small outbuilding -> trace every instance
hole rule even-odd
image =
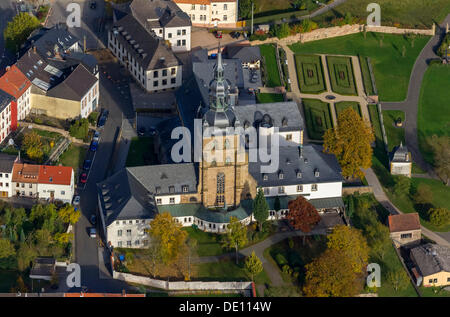
[[[394,243],[397,248],[401,246],[413,246],[419,244],[421,240],[421,227],[418,213],[411,213],[407,214],[389,215],[388,220],[389,228],[390,232],[390,236]]]
[[[53,258],[43,257],[39,257],[41,258],[36,258],[33,264],[32,268],[30,272],[30,278],[33,279],[39,279],[46,280],[50,281],[55,273],[56,269],[56,260]]]
[[[406,146],[405,147],[402,143],[393,149],[389,156],[389,160],[390,170],[391,174],[396,175],[403,175],[411,178],[412,166],[412,161],[411,154],[408,150]]]

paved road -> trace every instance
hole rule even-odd
[[[423,48],[414,65],[410,78],[407,97],[403,102],[382,102],[381,106],[383,110],[401,110],[405,112],[405,136],[406,144],[412,155],[412,158],[421,169],[428,172],[431,176],[436,177],[436,176],[432,168],[423,158],[419,149],[417,124],[418,106],[423,77],[427,69],[429,60],[437,57],[434,50],[445,33],[446,22],[450,24],[450,13],[440,25],[441,26],[436,28],[436,35],[432,37],[425,47]]]
[[[396,207],[389,199],[385,193],[377,177],[371,168],[364,170],[365,176],[368,183],[373,189],[374,196],[381,205],[392,214],[403,214],[403,212]],[[450,233],[444,233],[434,232],[422,226],[421,225],[422,234],[435,241],[437,244],[445,246],[450,247]]]

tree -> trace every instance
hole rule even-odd
[[[7,26],[4,31],[5,44],[8,49],[13,52],[17,52],[26,41],[29,36],[32,32],[34,30],[40,26],[40,24],[37,18],[27,13],[22,12],[15,16],[12,21],[8,22]]]
[[[390,247],[391,243],[390,235],[388,227],[377,221],[375,223],[370,225],[366,227],[366,235],[368,243],[370,246],[370,251],[377,256],[383,261],[386,251]]]
[[[16,281],[16,286],[11,288],[11,292],[14,293],[19,293],[17,292],[24,293],[28,292],[28,289],[25,284],[21,275],[20,274]]]
[[[394,178],[394,188],[393,190],[395,195],[408,195],[411,187],[411,181],[409,177],[401,175],[396,175]]]
[[[266,297],[300,297],[300,290],[296,287],[292,285],[283,285],[285,286],[273,287],[272,286],[265,290],[264,295]]]
[[[75,211],[75,209],[72,205],[68,204],[67,204],[63,206],[63,207],[59,209],[58,213],[58,217],[65,223],[76,224],[79,220],[81,213],[79,210]]]
[[[248,257],[247,258],[245,262],[245,267],[251,276],[252,281],[254,281],[254,276],[255,276],[262,272],[263,268],[261,260],[257,257],[254,251],[252,251],[252,254]]]
[[[259,225],[259,229],[261,232],[262,228],[262,225],[267,219],[269,215],[269,208],[265,197],[262,188],[259,188],[257,192],[256,196],[253,202],[253,214]]]
[[[355,273],[352,267],[352,260],[344,253],[342,253],[335,249],[327,249],[323,254],[305,266],[306,271],[305,278],[305,283],[303,289],[304,295],[308,297],[346,297],[355,295],[362,289],[362,283],[358,281],[359,275]]]
[[[294,200],[289,201],[288,206],[289,211],[287,217],[291,226],[296,230],[300,230],[306,233],[311,231],[314,226],[320,222],[321,218],[316,209],[313,205],[306,200],[303,196],[300,195]]]
[[[346,12],[344,18],[344,23],[347,24],[352,24],[353,22],[353,18],[350,12]]]
[[[353,108],[347,108],[339,114],[337,127],[329,129],[324,133],[324,151],[336,155],[338,161],[342,169],[342,175],[345,177],[358,177],[362,179],[364,175],[360,168],[370,168],[372,160],[372,149],[371,144],[375,139],[372,128],[369,123],[361,118]]]
[[[54,240],[61,245],[64,245],[70,242],[73,238],[73,233],[56,233],[54,237]]]
[[[171,215],[167,212],[160,213],[162,214],[157,214],[153,221],[152,221],[148,230],[150,236],[160,244],[160,250],[162,262],[165,264],[168,264],[176,260],[180,254],[180,252],[185,243],[187,235],[187,232],[182,230],[182,225],[174,220]]]
[[[26,153],[28,157],[32,160],[39,162],[41,162],[44,154],[42,148],[43,144],[42,143],[41,138],[35,131],[31,131],[30,133],[25,134],[22,144],[22,146]]]
[[[25,243],[21,243],[17,252],[17,264],[18,268],[20,271],[24,271],[29,267],[31,262],[37,257],[37,252],[34,246],[31,242],[27,241]]]
[[[290,29],[288,24],[287,23],[283,23],[281,24],[277,24],[273,25],[271,32],[272,35],[277,37],[278,39],[282,39],[288,37],[290,34]]]
[[[238,249],[246,245],[248,241],[247,238],[247,229],[245,225],[241,224],[239,220],[235,217],[230,217],[230,222],[227,227],[227,231],[223,241],[224,246],[228,248],[234,248],[236,256],[236,265],[238,262]]]
[[[356,273],[361,273],[367,265],[368,259],[368,246],[366,240],[362,234],[361,230],[356,229],[345,225],[339,225],[334,227],[332,232],[327,238],[327,245],[329,249],[338,251],[341,254],[345,254],[349,259],[352,270]]]
[[[395,292],[399,290],[404,289],[408,286],[409,280],[409,278],[405,271],[401,268],[399,268],[392,271],[388,272],[387,276],[387,280],[392,286]]]
[[[433,200],[433,193],[430,186],[422,183],[418,185],[416,192],[413,198],[416,203],[416,204],[423,205],[430,204]]]
[[[436,226],[443,226],[449,224],[450,224],[450,212],[448,209],[442,208],[430,208],[428,212],[428,216],[431,223]]]
[[[240,0],[239,3],[239,16],[244,19],[250,18],[251,16],[252,5],[252,1],[250,0]]]
[[[87,138],[89,130],[89,123],[88,119],[84,118],[77,120],[70,126],[69,131],[70,136],[83,140]]]
[[[160,263],[162,262],[161,250],[161,246],[159,242],[157,241],[152,241],[146,251],[146,255],[149,261],[150,265],[150,273],[154,278],[158,276],[159,272],[158,268]]]
[[[434,135],[428,139],[428,143],[431,148],[433,153],[434,163],[435,170],[438,175],[447,186],[449,185],[450,177],[450,136],[439,136]]]
[[[6,269],[4,270],[13,269],[15,266],[15,261],[14,257],[16,253],[14,246],[11,242],[11,241],[5,238],[0,238],[0,269]]]

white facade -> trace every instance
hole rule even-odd
[[[180,9],[187,13],[191,19],[192,24],[196,26],[212,27],[217,26],[232,26],[236,24],[238,20],[238,1],[233,1],[222,2],[214,1],[209,1],[205,4],[198,4],[198,1],[193,0],[191,3],[179,2],[175,0]]]
[[[3,110],[0,114],[0,142],[4,142],[3,141],[9,134],[11,130],[11,103],[9,103]]]
[[[191,26],[184,26],[182,27],[176,27],[154,28],[152,29],[158,37],[170,42],[170,46],[173,52],[185,52],[191,50]]]
[[[11,171],[7,172],[0,172],[0,193],[2,197],[11,197],[12,195],[12,168]]]
[[[32,85],[18,98],[17,103],[17,120],[20,121],[24,120],[26,116],[30,113],[31,107],[31,100],[30,102],[31,94],[31,89]]]
[[[115,37],[112,32],[109,32],[108,41],[108,46],[110,50],[128,70],[138,83],[149,92],[153,92],[162,90],[175,88],[181,86],[182,82],[182,65],[173,66],[168,68],[153,69],[151,70],[145,69],[139,64],[139,60],[135,59],[133,55],[128,52]]]
[[[148,246],[149,237],[145,230],[149,228],[150,219],[129,219],[125,220],[117,220],[110,224],[106,229],[107,241],[110,242],[113,247],[126,248],[140,248]]]
[[[266,197],[285,196],[299,195],[303,195],[307,199],[315,199],[335,197],[341,197],[342,193],[342,182],[334,182],[330,183],[322,183],[304,184],[300,184],[286,186],[264,187],[262,185],[262,188]]]
[[[99,81],[97,80],[96,82],[83,97],[80,103],[80,112],[81,118],[87,118],[91,112],[97,109],[98,108],[99,92]]]
[[[155,196],[155,201],[157,205],[179,204],[181,203],[181,195],[165,195],[163,196]]]
[[[39,183],[37,185],[37,189],[39,198],[44,199],[49,199],[60,200],[66,203],[71,203],[74,195],[74,173],[72,170],[70,185]]]

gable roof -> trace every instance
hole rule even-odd
[[[55,166],[39,165],[39,171],[38,182],[44,184],[68,185],[72,184],[71,183],[73,172],[73,168],[65,166]]]
[[[11,67],[7,68],[5,73],[0,78],[0,89],[6,92],[17,99],[21,97],[31,85],[31,83],[23,73],[19,69],[16,65],[12,65]]]
[[[25,163],[14,163],[12,180],[13,182],[32,183],[38,183],[39,172],[40,166],[38,165],[29,164]]]
[[[15,98],[6,92],[0,89],[0,112],[2,112]]]
[[[164,0],[133,0],[130,6],[131,11],[133,15],[140,24],[149,30],[153,28],[168,27],[176,27],[191,26],[191,22],[189,16],[178,7],[175,2]]]
[[[171,50],[165,43],[165,41],[159,38],[153,33],[148,32],[130,13],[114,24],[113,31],[117,39],[125,48],[138,62],[144,69],[148,70],[172,67],[173,66],[177,66],[181,64]]]
[[[414,230],[419,230],[421,227],[418,213],[409,213],[407,214],[406,214],[389,215],[388,219],[390,232],[400,232]]]
[[[230,45],[226,47],[228,58],[241,60],[241,62],[246,63],[253,62],[261,59],[261,55],[259,46],[241,45]]]
[[[450,248],[440,245],[428,243],[428,244],[419,246],[411,249],[411,253],[413,260],[416,264],[424,277],[437,273],[444,271],[446,272],[450,272]]]
[[[390,160],[393,162],[411,162],[411,155],[406,146],[401,143],[399,146],[395,147],[391,153],[390,154]]]
[[[17,155],[11,155],[4,153],[0,153],[0,172],[5,173],[12,173],[13,169],[14,163],[17,159]]]
[[[91,73],[80,63],[75,69],[65,80],[55,87],[48,91],[47,95],[53,97],[79,101],[83,98],[98,80],[95,76]]]

